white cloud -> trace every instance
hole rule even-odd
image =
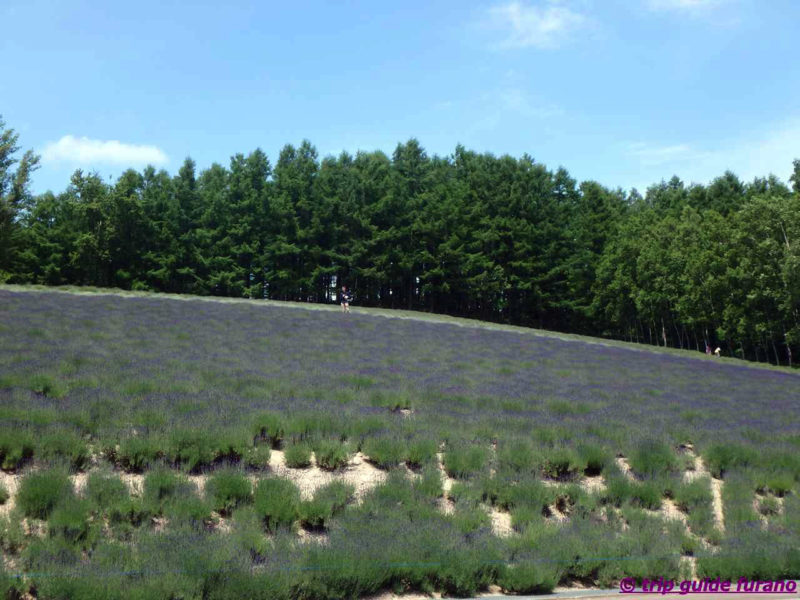
[[[528,47],[547,48],[556,48],[575,31],[583,27],[587,20],[585,16],[559,4],[533,5],[529,6],[517,1],[489,8],[488,14],[491,26],[503,32],[503,38],[497,45],[501,48],[524,48]]]
[[[774,174],[787,183],[793,169],[792,163],[793,159],[800,158],[800,116],[777,123],[763,134],[755,135],[742,138],[733,143],[729,154],[723,149],[714,154],[719,154],[718,161],[721,167],[726,161],[730,163],[723,168],[729,168],[742,178],[746,180],[751,180],[755,177],[765,177],[770,174]]]
[[[667,10],[673,10],[685,12],[698,12],[712,9],[722,4],[727,0],[647,0],[646,4],[652,10],[660,11]]]
[[[775,123],[763,133],[747,134],[731,139],[718,141],[714,146],[707,149],[699,149],[687,143],[668,145],[655,145],[638,142],[627,146],[627,154],[637,161],[643,175],[652,182],[658,179],[667,178],[673,174],[677,175],[685,182],[706,184],[729,169],[745,181],[774,174],[787,183],[793,169],[792,160],[800,157],[800,116]]]
[[[522,116],[534,118],[546,118],[564,115],[564,110],[554,104],[546,105],[533,102],[524,91],[518,88],[512,87],[501,89],[498,95],[500,105],[503,109],[521,114]]]
[[[49,162],[63,162],[79,164],[109,164],[129,166],[152,164],[164,164],[168,162],[168,157],[160,148],[150,145],[140,145],[123,143],[116,140],[97,140],[86,137],[77,138],[71,135],[66,135],[57,141],[47,143],[41,153],[44,161]]]
[[[701,159],[708,154],[696,150],[687,144],[680,144],[657,146],[641,142],[629,144],[628,150],[628,154],[638,159],[643,166],[655,166],[680,163]]]

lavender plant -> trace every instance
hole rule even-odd
[[[650,352],[621,345],[411,319],[380,319],[365,312],[348,315],[254,303],[183,301],[151,296],[121,298],[0,289],[0,458],[4,470],[23,473],[15,504],[29,516],[53,519],[55,536],[38,539],[0,531],[4,552],[29,573],[79,572],[86,576],[32,578],[41,597],[169,597],[346,597],[386,590],[472,594],[494,582],[511,591],[537,591],[571,579],[615,586],[621,576],[677,576],[681,552],[693,552],[704,575],[800,576],[794,550],[798,543],[800,391],[796,374],[725,361],[696,360],[688,354]],[[288,468],[309,467],[313,448],[318,466],[335,471],[347,465],[351,452],[360,449],[384,469],[405,462],[417,472],[395,469],[355,507],[336,489],[303,502],[294,483],[269,476],[270,451],[284,450]],[[724,480],[725,533],[715,527],[708,477],[684,485],[680,479],[690,457],[677,455],[676,446],[691,441],[714,477]],[[90,473],[82,497],[62,507],[58,498],[73,494],[66,472],[56,476],[62,488],[34,477],[51,463],[86,469],[91,461],[106,462],[106,473]],[[716,545],[714,555],[684,530],[681,535],[652,512],[669,493],[687,516],[690,531]],[[507,541],[495,537],[487,525],[486,505],[510,512],[515,532]],[[443,490],[436,457],[442,443],[445,471],[459,480],[450,491],[456,512],[446,516],[439,505]],[[298,545],[289,530],[295,522],[326,530],[326,545]],[[152,578],[128,577],[102,588],[101,571],[171,570],[175,573]],[[113,469],[145,474],[143,498],[131,496]],[[180,471],[209,475],[208,499],[203,499]],[[587,494],[577,483],[583,475],[604,477],[605,490]],[[243,462],[257,482],[251,506],[238,469]],[[212,534],[211,509],[233,512],[230,534],[224,519]],[[570,519],[559,525],[546,515],[555,503]],[[615,453],[628,457],[634,480],[617,468]],[[109,524],[102,537],[89,525],[96,522]],[[625,563],[602,558],[632,556]]]

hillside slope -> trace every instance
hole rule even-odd
[[[119,539],[143,551],[122,560],[125,572],[156,568],[143,550],[169,540],[178,549],[168,562],[179,576],[170,584],[192,596],[217,566],[220,553],[235,557],[236,586],[280,573],[280,591],[311,598],[369,594],[388,587],[470,593],[495,585],[509,591],[541,591],[576,581],[613,587],[623,574],[798,577],[800,568],[792,551],[800,540],[800,387],[795,373],[673,353],[643,352],[636,348],[445,318],[366,311],[345,315],[325,307],[132,295],[80,294],[0,288],[0,450],[9,498],[3,509],[6,564],[13,570],[52,573],[68,567],[89,574],[116,567],[102,562]],[[60,526],[64,505],[33,511],[24,492],[41,469],[69,472],[78,536]],[[124,496],[137,507],[132,514],[97,498],[88,482],[101,476],[125,482]],[[203,573],[184,574],[198,535],[217,550]],[[296,494],[279,526],[274,513],[273,480],[285,481]],[[166,473],[187,485],[172,502],[152,493]],[[58,544],[90,551],[62,564],[52,554]],[[223,480],[241,490],[233,503],[220,489]],[[13,522],[24,517],[24,531],[15,532]],[[342,483],[337,502],[325,500]]]

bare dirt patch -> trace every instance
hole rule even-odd
[[[598,475],[596,476],[585,476],[579,481],[579,485],[588,493],[593,494],[601,494],[606,491],[606,486],[605,481],[602,475]]]
[[[375,595],[367,596],[362,600],[429,600],[442,598],[441,594],[435,593],[431,595],[415,594],[403,594],[399,595],[389,591],[385,591]]]
[[[317,489],[335,480],[347,482],[354,486],[356,500],[360,502],[364,495],[386,479],[387,474],[370,463],[362,453],[357,453],[352,457],[346,467],[335,471],[326,471],[313,464],[309,467],[302,469],[287,468],[283,451],[273,450],[271,454],[269,466],[272,472],[279,476],[291,480],[298,486],[302,498],[307,500],[312,498]]]
[[[80,495],[83,491],[85,489],[88,478],[88,473],[82,472],[70,476],[73,486],[75,493]]]
[[[569,515],[561,510],[556,502],[547,506],[547,519],[558,524],[562,524],[566,523],[569,519]]]
[[[152,520],[155,532],[159,533],[163,533],[166,529],[168,524],[168,520],[163,517],[153,517]]]
[[[635,477],[629,464],[625,457],[620,456],[615,459],[618,466],[621,471],[626,477],[632,481],[635,481]]]
[[[450,491],[452,487],[455,482],[446,472],[444,468],[443,461],[443,454],[440,452],[436,454],[437,460],[437,465],[441,475],[442,479],[442,484],[443,490],[445,497],[448,497]]]
[[[210,515],[210,520],[207,522],[209,527],[219,533],[226,534],[232,532],[232,520],[229,518],[224,518],[218,511],[212,511]]]
[[[767,529],[771,517],[779,515],[783,512],[783,498],[775,496],[771,494],[763,495],[755,494],[752,505],[754,511],[758,516],[761,522],[762,529]],[[770,512],[766,514],[762,511],[762,500],[771,499],[775,501],[777,505],[775,512]]]
[[[510,537],[514,532],[512,525],[510,513],[499,510],[495,507],[491,506],[484,506],[491,520],[492,528],[494,534],[499,537]]]
[[[684,526],[688,528],[687,515],[679,510],[674,501],[668,498],[663,498],[659,512],[665,520],[679,520]]]
[[[710,477],[711,481],[712,499],[712,503],[716,524],[718,528],[721,532],[725,532],[722,493],[723,480]],[[694,471],[687,471],[684,476],[690,480],[705,476],[710,474],[706,466],[701,457],[695,456],[695,467]]]
[[[693,580],[697,580],[697,558],[693,556],[685,556],[681,558],[681,562],[683,567],[688,573],[688,579]]]
[[[199,494],[203,495],[205,490],[206,485],[208,478],[208,476],[204,474],[198,475],[190,475],[188,480],[194,484]]]
[[[329,538],[328,534],[323,531],[310,531],[301,527],[298,531],[298,536],[301,543],[308,544],[325,544],[328,542]]]
[[[8,493],[9,497],[4,504],[0,506],[0,516],[6,516],[15,508],[15,498],[18,487],[18,476],[7,473],[3,471],[0,471],[0,483],[4,486]]]
[[[437,505],[440,511],[446,515],[450,515],[454,514],[455,510],[455,502],[451,499],[446,497],[442,497],[437,500]]]
[[[144,489],[144,475],[132,473],[120,473],[120,477],[123,482],[128,488],[131,495],[135,497],[141,497]]]

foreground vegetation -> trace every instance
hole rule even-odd
[[[0,454],[6,491],[0,494],[0,539],[6,563],[0,586],[34,591],[38,598],[180,597],[187,598],[354,598],[384,589],[434,591],[466,596],[495,585],[508,592],[539,592],[572,582],[614,587],[622,576],[796,578],[800,575],[800,395],[795,374],[725,362],[514,332],[271,305],[0,289]],[[377,477],[367,485],[351,479],[359,464]]]
[[[63,192],[32,196],[26,186],[37,157],[25,153],[13,171],[17,136],[0,121],[0,282],[89,285],[209,295],[321,302],[332,300],[342,283],[350,285],[359,305],[415,309],[702,351],[720,346],[724,355],[791,365],[800,350],[800,161],[796,161],[790,188],[772,176],[744,183],[728,171],[708,185],[686,185],[676,177],[650,186],[644,194],[607,189],[593,181],[576,182],[563,167],[553,172],[526,155],[519,159],[475,153],[459,146],[450,157],[429,157],[416,139],[398,145],[391,158],[380,151],[320,159],[311,143],[283,147],[274,166],[261,150],[233,156],[228,167],[217,164],[200,173],[188,158],[175,176],[149,167],[140,172],[128,169],[113,185],[97,175],[77,171]]]

